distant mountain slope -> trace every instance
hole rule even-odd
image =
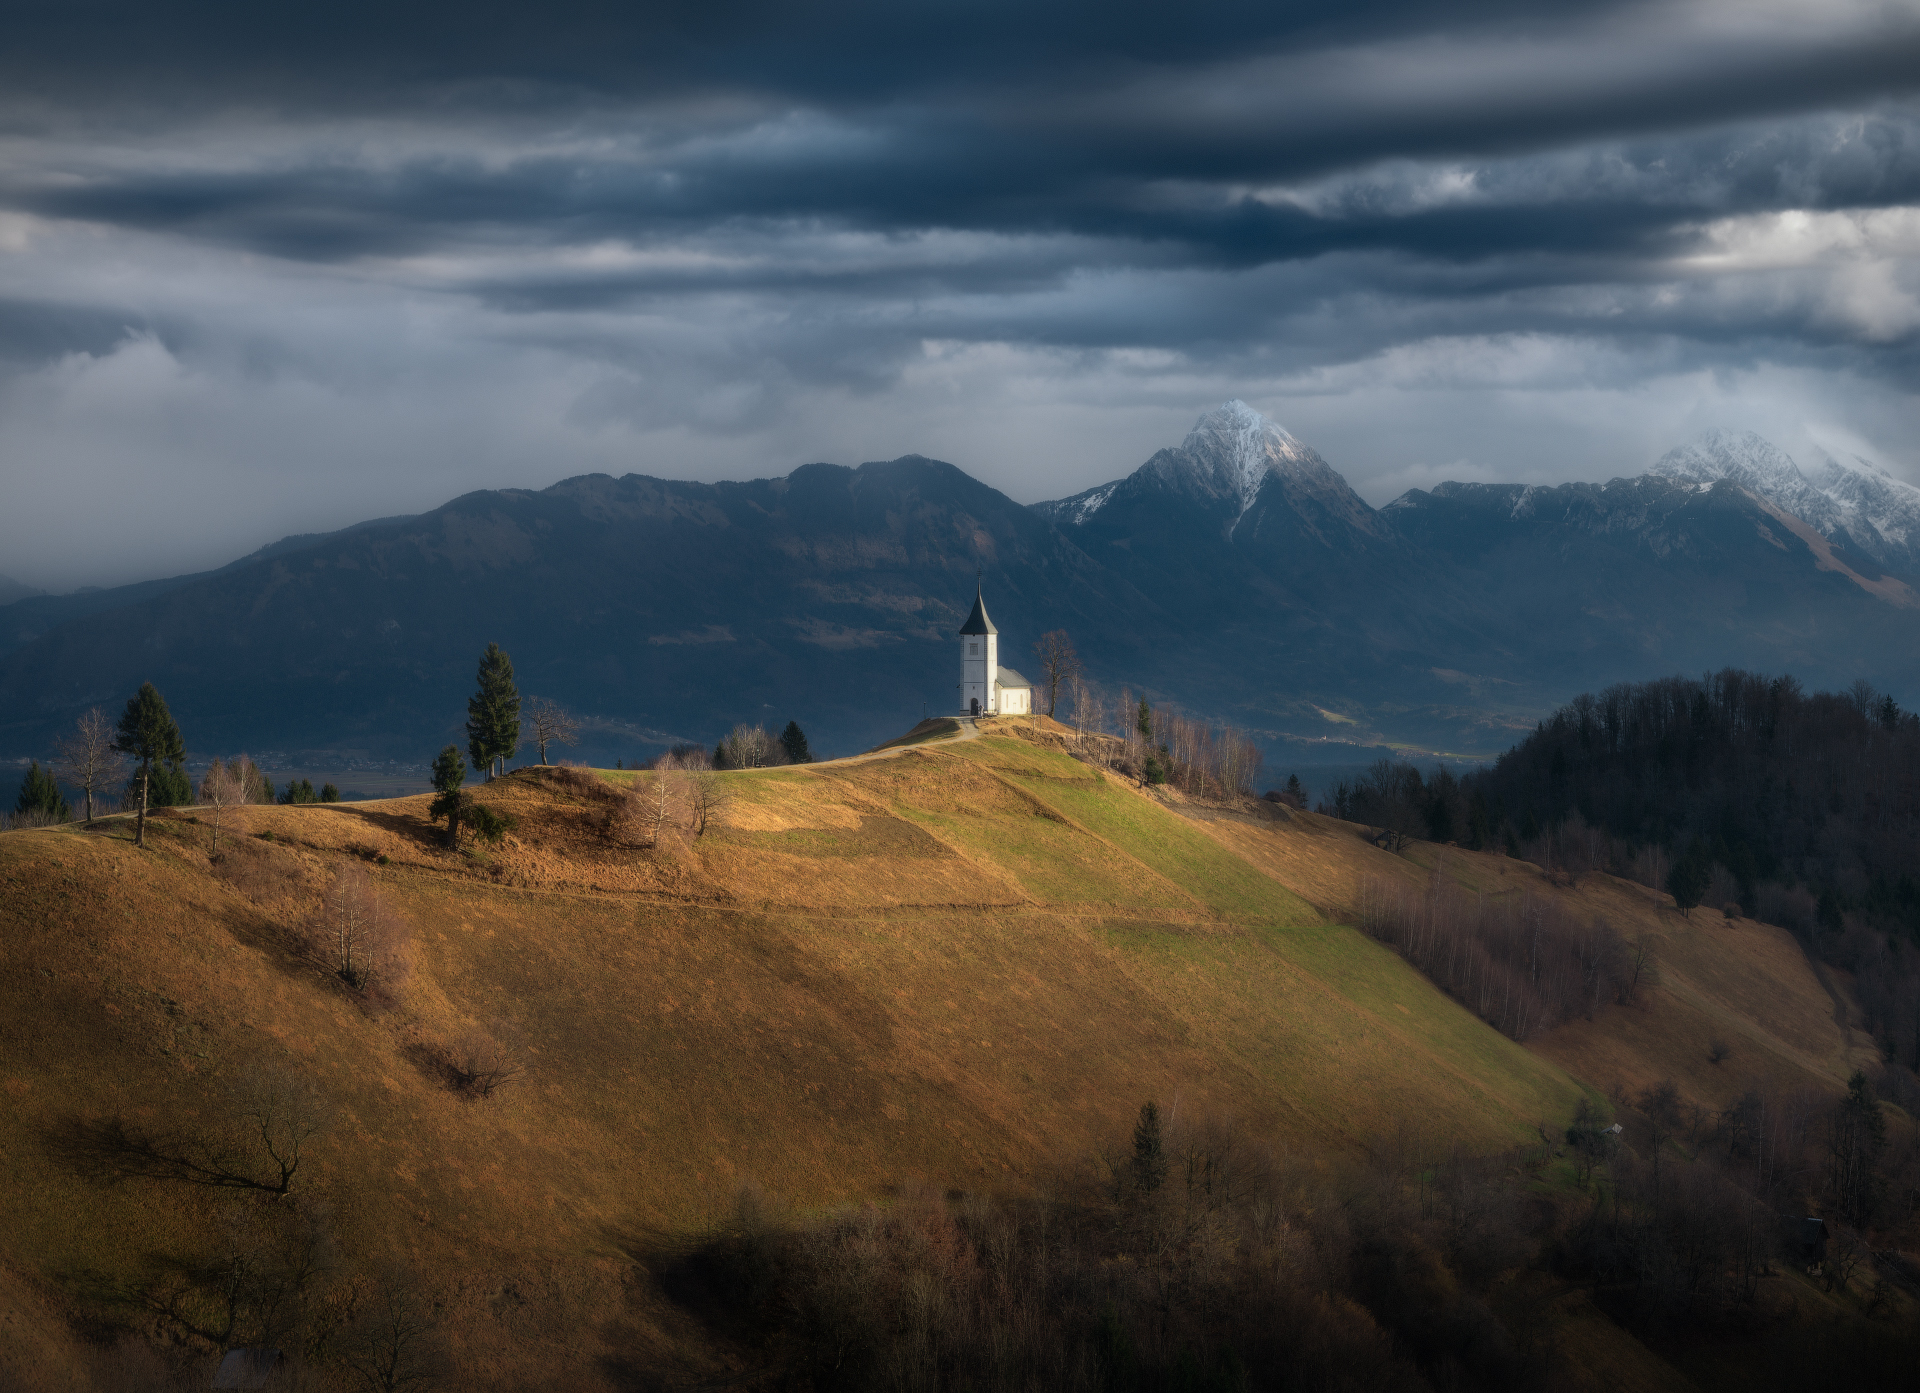
[[[478,491],[423,515],[288,539],[214,572],[83,595],[27,598],[0,610],[0,756],[46,756],[54,734],[89,704],[117,703],[150,678],[173,702],[194,753],[325,751],[418,761],[459,734],[478,652],[496,640],[514,656],[523,690],[563,701],[586,719],[584,754],[646,758],[672,740],[712,741],[737,721],[800,721],[824,752],[864,748],[956,700],[953,637],[980,569],[1010,666],[1047,630],[1067,629],[1096,679],[1250,728],[1278,766],[1347,763],[1384,744],[1465,756],[1497,753],[1573,692],[1622,680],[1723,666],[1792,670],[1811,686],[1841,686],[1860,675],[1907,702],[1920,696],[1920,583],[1889,561],[1906,542],[1905,484],[1836,463],[1811,478],[1757,437],[1712,437],[1640,478],[1554,488],[1445,484],[1372,510],[1318,452],[1240,402],[1227,402],[1128,475],[1066,499],[1024,507],[949,465],[915,456],[853,469],[816,463],[777,479],[711,484],[587,475],[543,490]]]
[[[1920,598],[1896,579],[1864,576],[1835,560],[1819,535],[1729,480],[1703,487],[1652,475],[1600,485],[1572,484],[1552,488],[1452,483],[1402,496],[1383,512],[1402,537],[1451,563],[1470,586],[1504,613],[1543,671],[1590,671],[1601,684],[1646,674],[1737,666],[1760,654],[1764,665],[1801,674],[1822,673],[1838,686],[1871,666],[1904,691],[1920,685],[1912,644],[1920,634]]]
[[[800,719],[828,750],[867,746],[952,693],[950,634],[964,614],[978,564],[993,570],[993,609],[1003,629],[1030,639],[1043,627],[1068,627],[1101,650],[1125,655],[1135,642],[1121,619],[1157,615],[1154,603],[1115,584],[1043,520],[949,465],[913,457],[855,469],[813,464],[782,478],[712,485],[586,475],[543,490],[471,493],[421,517],[377,523],[267,551],[215,573],[132,589],[131,601],[73,618],[0,659],[0,744],[43,750],[53,729],[90,704],[120,702],[146,678],[165,692],[196,751],[341,748],[418,759],[459,734],[478,653],[497,640],[514,656],[522,689],[566,702],[590,722],[589,737],[606,753],[653,754],[666,739],[710,740],[737,721]]]
[[[5,575],[0,575],[0,606],[8,605],[22,599],[42,594],[43,592]]]
[[[284,537],[216,570],[142,582],[111,588],[90,588],[63,595],[50,595],[31,589],[0,617],[0,654],[30,643],[71,620],[140,603],[203,579],[227,573],[259,561],[293,554],[365,530],[410,521],[408,515],[366,521],[332,533],[301,534]],[[0,605],[6,602],[0,590]]]
[[[1205,414],[1181,446],[1160,452],[1130,476],[1036,508],[1093,557],[1162,602],[1208,638],[1184,670],[1227,688],[1221,662],[1235,667],[1254,723],[1304,734],[1312,729],[1313,702],[1391,739],[1497,750],[1518,718],[1528,726],[1540,694],[1664,672],[1757,662],[1841,685],[1857,674],[1903,691],[1920,690],[1920,616],[1914,592],[1850,542],[1838,505],[1760,437],[1711,436],[1693,452],[1675,451],[1656,473],[1595,486],[1440,485],[1371,510],[1315,451],[1238,401]],[[1874,474],[1896,504],[1906,486]]]

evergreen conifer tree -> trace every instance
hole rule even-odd
[[[144,827],[157,766],[177,776],[182,786],[187,783],[183,768],[185,753],[182,735],[164,700],[151,682],[146,682],[129,702],[118,726],[117,748],[139,760],[139,769],[135,776],[141,793],[136,828],[136,845],[144,848]]]
[[[445,816],[448,820],[447,840],[450,846],[457,846],[459,820],[467,796],[461,791],[467,771],[457,747],[451,744],[443,748],[432,767],[432,782],[437,795],[429,810],[432,820]]]
[[[780,741],[791,764],[803,764],[813,762],[806,736],[795,720],[790,722],[780,736]]]
[[[1167,1165],[1160,1117],[1156,1102],[1149,1101],[1142,1106],[1134,1133],[1134,1150],[1132,1165],[1135,1183],[1142,1192],[1151,1193],[1159,1189],[1166,1177]]]
[[[712,758],[712,767],[716,770],[726,770],[729,766],[727,761],[726,744],[724,740],[716,743]]]
[[[43,771],[36,761],[32,761],[27,775],[22,783],[16,804],[16,812],[22,814],[40,813],[60,822],[69,821],[71,816],[69,806],[60,793],[56,779],[50,769]]]
[[[159,763],[152,771],[148,801],[150,806],[159,807],[189,806],[195,801],[192,780],[183,767]]]
[[[324,803],[337,803],[341,801],[340,792],[337,786],[329,782],[322,787],[319,794],[319,802]]]
[[[511,658],[495,643],[489,643],[478,665],[477,678],[478,689],[469,702],[469,716],[466,724],[469,757],[475,773],[492,773],[516,752],[520,733],[520,699],[515,682]]]
[[[1668,875],[1666,888],[1674,898],[1676,906],[1685,916],[1700,903],[1708,888],[1711,875],[1711,866],[1704,847],[1696,838],[1686,854],[1675,862]]]

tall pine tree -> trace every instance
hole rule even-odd
[[[803,764],[813,762],[806,736],[795,720],[790,722],[780,736],[780,742],[784,749],[789,762],[793,764]]]
[[[504,773],[504,764],[517,750],[520,728],[520,699],[510,658],[496,643],[489,643],[479,663],[477,675],[478,690],[469,702],[469,715],[466,728],[470,761],[476,773],[492,773],[498,763]]]
[[[187,781],[184,772],[185,749],[182,735],[164,700],[151,682],[146,682],[129,702],[118,726],[117,748],[140,761],[135,777],[141,795],[136,826],[136,845],[144,848],[144,828],[156,767],[185,785]]]

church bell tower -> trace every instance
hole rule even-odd
[[[998,672],[997,629],[987,615],[981,590],[977,586],[976,599],[970,615],[958,633],[962,646],[961,714],[982,715],[995,713],[996,676]]]

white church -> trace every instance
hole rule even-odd
[[[1024,715],[1032,712],[1032,685],[1017,672],[998,663],[998,631],[986,613],[982,592],[977,588],[975,604],[966,622],[958,632],[962,645],[961,703],[963,715]]]

